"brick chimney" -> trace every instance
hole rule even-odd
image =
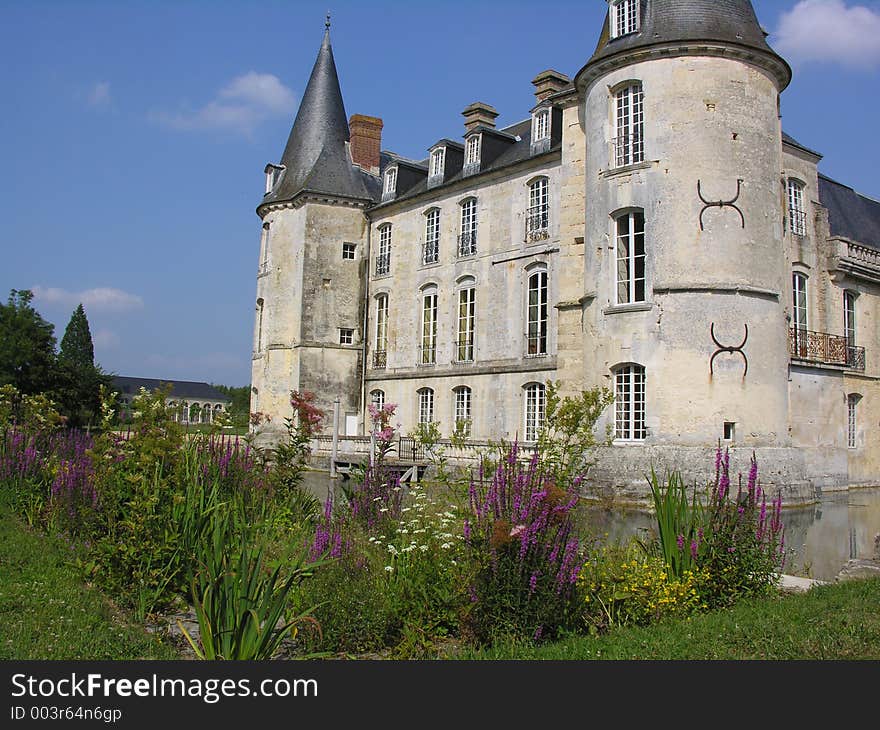
[[[350,134],[350,147],[352,162],[371,174],[378,174],[380,167],[380,156],[383,122],[381,118],[355,114],[349,120]]]
[[[566,75],[551,69],[540,72],[531,82],[535,87],[535,96],[538,103],[539,103],[551,95],[560,91],[571,82],[570,78]]]
[[[494,107],[482,102],[474,102],[465,108],[462,113],[465,118],[465,128],[467,133],[477,126],[484,126],[495,129],[495,120],[498,114]]]

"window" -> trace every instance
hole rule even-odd
[[[397,167],[392,167],[385,172],[384,185],[382,198],[382,202],[385,202],[394,198],[396,194],[397,180]]]
[[[640,83],[634,83],[618,91],[615,96],[615,126],[616,136],[614,142],[614,154],[616,167],[639,163],[644,160],[643,137],[643,98],[642,87]]]
[[[528,243],[549,238],[549,180],[545,177],[541,177],[529,184],[529,206],[526,221],[526,239]]]
[[[475,134],[467,138],[465,149],[465,156],[463,172],[464,175],[472,174],[479,171],[480,165],[480,159],[481,137],[479,134]]]
[[[423,265],[437,263],[439,256],[440,214],[439,209],[435,208],[430,210],[426,213],[425,234],[425,241],[423,249]]]
[[[419,424],[429,424],[433,422],[434,408],[434,391],[430,388],[423,388],[417,391],[418,399],[418,412]]]
[[[735,422],[723,422],[723,439],[726,441],[733,441],[735,437]]]
[[[458,253],[459,257],[475,255],[477,243],[477,202],[475,198],[470,198],[461,203],[461,221],[460,234],[458,240]]]
[[[356,257],[356,243],[344,242],[342,250],[342,256],[343,260],[354,260]]]
[[[856,448],[857,444],[857,405],[861,397],[856,394],[849,394],[847,397],[847,444],[848,448]]]
[[[377,389],[370,392],[370,397],[371,403],[377,410],[381,410],[385,404],[385,393],[382,389]]]
[[[475,289],[472,285],[459,291],[456,360],[460,362],[472,362],[474,358],[475,305]]]
[[[854,347],[856,344],[856,319],[855,306],[857,295],[855,292],[848,290],[844,292],[844,332],[847,342],[847,347]]]
[[[388,294],[379,294],[376,299],[376,322],[375,345],[373,360],[373,368],[385,368],[387,363],[387,333],[388,311]]]
[[[610,4],[609,23],[609,34],[612,39],[638,31],[639,27],[639,0],[615,0]]]
[[[472,393],[471,388],[465,386],[461,386],[454,389],[454,404],[455,432],[460,435],[466,437],[470,435],[471,425],[471,407]]]
[[[550,137],[550,109],[545,108],[537,111],[533,117],[533,127],[532,142],[536,142]]]
[[[616,285],[615,300],[616,304],[626,304],[646,301],[645,248],[644,215],[643,211],[634,211],[618,216],[615,221],[616,265]]]
[[[257,300],[257,320],[255,348],[255,352],[262,352],[263,348],[263,324],[264,304],[264,300],[261,298]]]
[[[419,361],[419,365],[434,365],[436,360],[437,319],[438,299],[436,289],[430,289],[423,292],[422,303],[421,341]]]
[[[353,344],[354,336],[354,330],[350,328],[339,328],[339,343],[345,345],[349,345]]]
[[[803,184],[793,179],[788,179],[788,199],[790,228],[793,235],[802,236],[806,235],[806,216],[803,199]]]
[[[376,260],[376,276],[389,274],[390,268],[392,233],[392,227],[389,223],[379,228],[380,237],[379,248]]]
[[[430,160],[429,177],[432,178],[438,177],[442,178],[444,173],[445,161],[445,147],[440,147],[431,152]]]
[[[268,273],[268,259],[269,237],[270,224],[267,222],[262,225],[260,259],[258,275],[264,275]]]
[[[615,370],[616,401],[615,420],[615,439],[625,441],[634,441],[646,439],[645,416],[645,369],[638,365],[626,365]]]
[[[546,390],[544,385],[539,383],[530,383],[525,388],[525,418],[524,429],[525,441],[530,442],[536,441],[544,422],[546,409]]]
[[[548,310],[548,276],[546,270],[541,270],[530,275],[528,281],[528,313],[527,352],[528,356],[539,356],[547,354]]]

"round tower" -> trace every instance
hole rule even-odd
[[[651,460],[665,453],[676,466],[683,467],[691,457],[699,461],[720,438],[733,445],[775,449],[788,445],[788,333],[785,292],[790,274],[784,255],[780,177],[782,149],[778,97],[792,77],[789,66],[768,46],[749,0],[618,0],[612,3],[595,53],[577,76],[586,137],[584,349],[587,379],[615,389],[618,398],[610,417],[617,443],[639,445]]]

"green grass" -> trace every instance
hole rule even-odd
[[[60,660],[175,659],[180,658],[172,647],[163,644],[131,621],[98,590],[84,585],[61,545],[26,528],[5,505],[0,504],[0,660],[56,659]]]
[[[671,621],[643,628],[621,628],[599,637],[574,636],[543,646],[512,644],[481,650],[459,650],[446,658],[488,660],[843,660],[879,660],[880,653],[880,577],[817,587],[806,593],[780,596],[769,600],[747,600],[728,610],[714,612],[679,621]]]

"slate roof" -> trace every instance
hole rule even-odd
[[[285,169],[274,189],[265,195],[261,204],[291,200],[303,192],[326,194],[364,200],[378,200],[380,181],[352,163],[346,144],[350,141],[350,131],[342,96],[328,29],[325,33],[320,49],[281,160]]]
[[[766,42],[766,33],[759,24],[751,0],[649,0],[640,0],[640,27],[638,32],[610,39],[607,15],[595,52],[585,68],[601,60],[629,51],[672,42],[705,40],[723,42],[741,46],[779,57]]]
[[[141,387],[151,392],[164,384],[172,384],[170,396],[179,398],[196,399],[216,401],[231,403],[231,399],[215,388],[207,383],[199,382],[129,377],[125,376],[113,376],[113,388],[122,395],[131,396],[136,395]]]
[[[789,135],[783,131],[782,134],[782,141],[785,143],[798,148],[807,152],[820,158],[824,156],[820,153],[805,146],[800,143]]]
[[[844,237],[860,244],[880,250],[880,202],[860,194],[850,187],[835,181],[820,173],[818,177],[820,202],[828,209],[831,235]]]

